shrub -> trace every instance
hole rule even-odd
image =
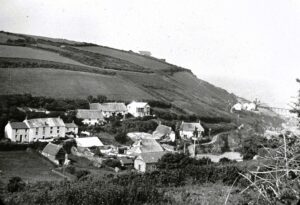
[[[90,175],[90,171],[86,170],[79,170],[75,172],[75,174],[78,180],[79,179],[80,179],[88,175],[89,173]]]
[[[108,159],[104,161],[103,164],[109,167],[115,168],[116,167],[121,168],[121,162],[119,160],[115,159]]]
[[[23,191],[25,187],[25,182],[19,177],[12,177],[9,181],[8,185],[7,183],[7,188],[8,192],[16,192]]]
[[[71,165],[67,167],[66,170],[67,172],[73,175],[75,174],[76,170],[77,169],[73,166]]]

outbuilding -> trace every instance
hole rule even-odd
[[[144,153],[140,154],[135,160],[134,163],[134,167],[137,171],[142,172],[152,171],[156,170],[156,165],[159,160],[165,153],[166,152],[153,152],[149,153]]]

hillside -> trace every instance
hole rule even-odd
[[[159,59],[140,55],[131,51],[125,51],[96,45],[88,43],[78,42],[61,39],[57,39],[4,32],[0,32],[0,78],[1,94],[30,93],[37,96],[48,96],[58,98],[85,98],[89,95],[96,95],[100,94],[105,95],[112,100],[121,100],[125,101],[138,100],[147,100],[154,99],[172,103],[175,107],[183,109],[187,114],[196,114],[205,117],[218,117],[235,118],[228,112],[230,105],[236,102],[237,98],[234,94],[230,94],[225,90],[197,78],[190,70],[176,66]]]

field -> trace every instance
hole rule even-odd
[[[10,40],[24,39],[21,37],[19,37],[11,35],[5,33],[1,33],[0,31],[0,43],[5,43],[8,41],[6,40],[12,39]]]
[[[51,61],[69,64],[80,65],[85,65],[78,62],[62,56],[56,53],[38,49],[28,48],[29,47],[12,46],[0,45],[0,57],[15,58],[22,58],[35,59]]]
[[[77,49],[82,50],[88,51],[114,57],[117,58],[128,61],[137,65],[141,66],[145,68],[158,69],[165,69],[170,67],[170,65],[161,61],[142,56],[137,54],[110,48],[106,47],[98,46],[85,46],[83,47],[76,47]]]
[[[59,181],[64,179],[50,171],[55,167],[52,163],[38,155],[37,153],[33,153],[24,151],[9,151],[5,152],[1,151],[0,154],[0,169],[2,172],[1,176],[1,180],[6,184],[11,177],[17,176],[21,177],[25,181],[29,182],[42,181]]]
[[[43,68],[11,68],[7,69],[1,68],[0,77],[0,86],[2,87],[0,94],[15,93],[13,94],[22,93],[30,93],[37,96],[48,96],[58,98],[85,98],[89,95],[96,95],[100,94],[105,95],[110,99],[114,99],[116,100],[120,99],[129,101],[135,99],[152,99],[153,97],[136,86],[132,83],[119,78],[118,76],[100,75],[91,73],[62,70]]]

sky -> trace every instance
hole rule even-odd
[[[164,58],[169,62],[192,70],[197,77],[250,100],[258,99],[272,106],[281,107],[287,107],[296,97],[299,86],[294,79],[300,78],[300,1],[295,0],[175,0],[77,0],[0,0],[0,30],[74,40],[95,43],[106,46],[132,51],[146,50],[151,51],[152,55],[160,58]]]

